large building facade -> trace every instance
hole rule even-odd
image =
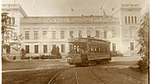
[[[88,16],[57,16],[39,17],[35,17],[27,16],[26,14],[19,4],[11,4],[3,5],[3,10],[1,11],[6,11],[7,8],[9,8],[9,11],[14,14],[17,21],[16,25],[17,25],[19,33],[23,35],[24,39],[23,40],[22,47],[26,50],[27,56],[37,56],[45,54],[45,55],[50,54],[51,51],[53,46],[58,46],[60,49],[61,54],[64,58],[66,57],[68,52],[69,52],[70,46],[68,43],[68,39],[71,38],[75,38],[77,37],[84,38],[88,36],[99,39],[107,40],[111,42],[111,43],[110,47],[112,51],[119,51],[125,54],[126,55],[133,54],[138,49],[137,42],[138,37],[137,33],[139,26],[140,12],[141,8],[140,8],[139,4],[133,4],[129,3],[131,4],[121,4],[121,6],[119,10],[119,16],[116,17],[108,15],[104,15],[96,16],[92,15]],[[16,9],[13,8],[17,7],[16,8]]]

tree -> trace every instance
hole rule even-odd
[[[54,47],[53,45],[51,53],[52,55],[56,55],[57,54],[57,50],[55,45]]]
[[[148,69],[148,60],[149,56],[148,51],[149,53],[149,25],[150,27],[149,20],[149,12],[145,13],[145,14],[143,18],[142,17],[140,28],[138,32],[139,40],[138,41],[141,46],[139,51],[138,54],[140,54],[142,56],[142,60],[141,60],[138,62],[139,68],[142,72],[146,72]]]
[[[61,54],[60,53],[58,45],[56,49],[57,49],[57,55],[60,59],[61,58]]]
[[[24,48],[22,48],[21,51],[21,59],[25,59],[24,58],[26,54],[26,52]]]
[[[6,54],[11,54],[10,53],[10,49],[11,48],[15,50],[18,51],[20,50],[22,37],[21,35],[17,35],[14,30],[16,29],[14,29],[15,25],[15,18],[14,17],[10,17],[8,14],[10,13],[4,12],[1,13],[2,19],[1,20],[2,24],[1,28],[2,32],[2,58],[3,56],[7,59],[8,59],[4,54],[5,50],[6,50]],[[7,53],[8,50],[9,52],[9,53]]]
[[[59,51],[59,47],[57,46],[58,47],[54,46],[53,45],[51,53],[52,55],[58,57],[56,58],[61,58],[61,55]]]

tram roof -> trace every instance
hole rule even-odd
[[[76,43],[80,42],[78,43],[82,42],[84,43],[91,42],[95,42],[106,43],[110,43],[110,42],[105,40],[99,39],[89,37],[87,38],[69,38],[68,41],[69,43],[78,42]]]

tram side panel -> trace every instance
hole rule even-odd
[[[89,61],[94,60],[99,60],[97,61],[102,60],[111,60],[110,49],[110,48],[109,44],[103,43],[102,43],[98,46],[93,47],[97,50],[96,51],[88,53],[87,56],[87,57]]]
[[[94,60],[102,60],[106,59],[111,60],[111,58],[110,54],[107,53],[103,54],[97,53],[99,54],[88,54],[87,56],[89,61]]]

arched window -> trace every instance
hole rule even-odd
[[[135,23],[137,23],[137,17],[135,15]]]
[[[132,18],[132,23],[134,23],[133,16],[132,16],[131,20]]]
[[[130,16],[128,16],[128,23],[130,23]]]
[[[127,16],[125,16],[125,24],[127,24]]]

